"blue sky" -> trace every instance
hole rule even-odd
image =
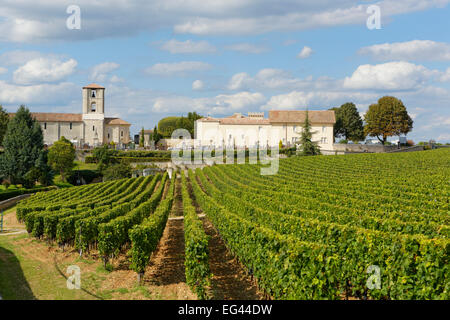
[[[118,116],[132,123],[132,135],[142,127],[151,128],[164,116],[186,114],[191,111],[218,117],[240,112],[298,109],[309,108],[315,110],[327,109],[349,101],[354,102],[363,116],[368,106],[384,95],[392,95],[402,99],[414,121],[414,129],[408,136],[416,141],[432,139],[450,143],[450,0],[394,0],[377,1],[319,0],[314,2],[298,0],[271,1],[267,0],[212,0],[207,2],[198,0],[110,1],[32,1],[26,0],[0,1],[0,104],[12,112],[22,103],[35,112],[81,112],[81,87],[94,81],[106,87],[106,112],[108,116]],[[69,30],[66,26],[68,5],[78,5],[81,12],[81,29]],[[376,4],[380,9],[381,29],[368,30],[366,23],[368,18],[367,7]]]

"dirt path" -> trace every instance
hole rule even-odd
[[[150,262],[145,272],[143,280],[143,285],[160,286],[164,286],[165,296],[170,296],[174,299],[196,299],[196,296],[191,291],[186,283],[184,262],[185,258],[184,253],[185,249],[184,238],[184,221],[181,219],[183,214],[181,194],[180,179],[177,178],[177,183],[175,191],[175,201],[170,216],[180,218],[169,219],[161,239],[156,250],[151,257]]]
[[[206,234],[210,236],[209,245],[209,254],[210,268],[213,275],[211,282],[212,298],[222,300],[260,300],[264,297],[262,293],[258,291],[256,285],[247,274],[246,272],[229,251],[226,247],[224,242],[213,225],[205,215],[202,220]],[[188,188],[198,215],[203,217],[204,213],[196,201],[192,191],[192,186],[189,184]]]
[[[228,300],[259,300],[263,299],[263,294],[259,292],[255,284],[228,250],[220,236],[210,221],[206,218],[203,219],[205,231],[210,237],[209,245],[210,255],[210,266],[213,277],[211,282],[212,288],[213,299]]]

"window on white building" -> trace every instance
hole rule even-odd
[[[47,123],[44,123],[44,130],[48,129],[47,128]]]
[[[322,132],[323,134],[326,130],[326,127],[324,125],[322,128]]]
[[[95,102],[91,104],[91,112],[96,112],[96,103]]]
[[[71,131],[72,129],[72,121],[69,125],[70,129]]]
[[[91,96],[92,98],[96,98],[96,90],[91,90]]]

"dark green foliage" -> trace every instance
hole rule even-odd
[[[34,167],[43,147],[43,136],[41,128],[38,122],[33,119],[30,112],[23,104],[19,108],[14,117],[9,121],[3,141],[3,145],[5,150],[0,159],[0,171],[2,175],[10,180],[12,184],[17,184],[28,183],[25,175]]]
[[[3,139],[7,130],[7,128],[9,121],[9,116],[5,109],[4,110],[1,104],[0,107],[0,146],[3,146]]]
[[[300,155],[306,156],[311,155],[319,155],[320,153],[320,149],[317,143],[318,142],[312,141],[312,136],[313,132],[311,130],[312,127],[310,121],[309,122],[308,110],[306,110],[306,114],[304,123],[302,129],[302,131],[300,139]]]
[[[349,102],[342,105],[338,108],[332,108],[335,112],[336,122],[334,126],[334,136],[337,138],[342,137],[346,140],[350,140],[355,142],[365,140],[363,121],[354,103]]]
[[[131,177],[132,169],[129,163],[123,162],[119,162],[121,163],[111,165],[106,168],[103,172],[103,176],[105,182],[106,181]]]

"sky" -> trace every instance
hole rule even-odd
[[[450,0],[395,0],[373,1],[323,0],[308,1],[300,0],[97,0],[65,1],[43,0],[0,0],[0,104],[12,113],[23,103],[33,112],[60,112],[81,113],[81,87],[93,82],[106,87],[105,116],[116,116],[132,123],[131,134],[137,133],[141,128],[152,129],[162,117],[174,115],[180,116],[195,111],[205,116],[222,117],[238,113],[275,110],[325,110],[349,102],[355,103],[362,117],[369,106],[386,94],[402,100],[414,121],[413,130],[407,136],[415,142],[433,140],[450,143]]]

